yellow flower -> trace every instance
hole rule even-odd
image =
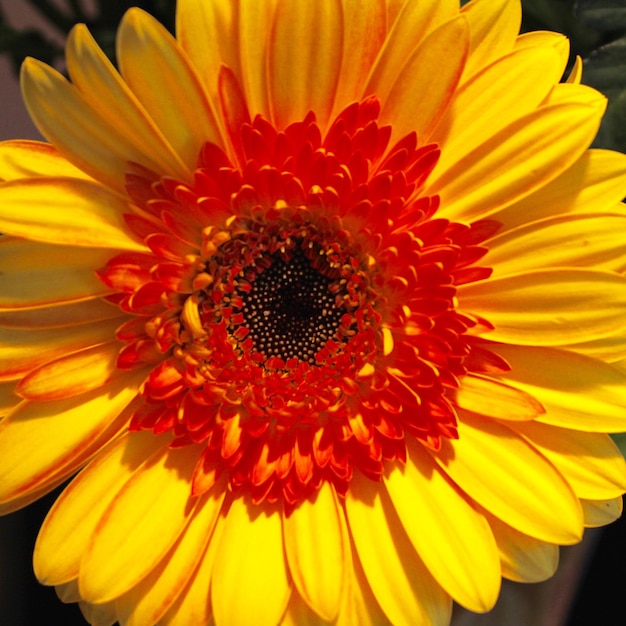
[[[526,582],[546,579],[555,570],[559,545],[578,542],[585,526],[603,525],[620,515],[626,464],[606,433],[626,430],[626,374],[610,364],[626,358],[626,268],[625,155],[588,149],[605,108],[603,96],[580,83],[580,62],[562,84],[569,46],[564,36],[547,32],[519,35],[519,0],[474,0],[461,9],[455,0],[179,1],[176,40],[139,8],[127,12],[118,35],[119,75],[82,25],[73,30],[66,45],[69,80],[31,58],[23,64],[22,89],[32,117],[50,143],[15,141],[0,144],[0,257],[0,397],[5,417],[0,424],[0,512],[27,505],[78,471],[45,520],[34,551],[35,574],[68,601],[78,601],[91,624],[159,625],[399,624],[444,626],[449,622],[452,600],[478,613],[494,606],[502,577]]]

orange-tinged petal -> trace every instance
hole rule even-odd
[[[474,413],[499,419],[518,421],[531,420],[545,412],[540,403],[531,395],[510,385],[503,384],[499,381],[476,375],[468,375],[463,377],[459,387],[451,391],[450,395],[454,404],[463,409]]]
[[[0,179],[7,180],[44,176],[84,178],[90,178],[85,173],[70,163],[50,144],[38,141],[18,140],[0,142]]]
[[[159,137],[156,130],[147,128],[147,119],[130,103],[120,95],[124,87],[118,84],[112,69],[105,65],[95,67],[86,80],[103,87],[94,92],[91,87],[86,87],[83,93],[52,68],[31,58],[27,58],[22,65],[21,79],[22,91],[29,113],[44,136],[74,165],[94,178],[116,189],[123,190],[129,162],[138,163],[154,171],[185,177],[186,173],[171,151]],[[89,52],[89,60],[94,63],[104,60],[99,56],[104,54],[85,42],[85,49],[80,53]],[[104,105],[105,99],[119,115],[118,119]],[[123,99],[117,100],[116,93]],[[81,26],[78,32],[85,32]]]
[[[466,20],[460,16],[445,23],[430,34],[410,57],[387,95],[382,101],[381,122],[390,124],[393,130],[392,143],[414,130],[421,142],[425,142],[444,114],[451,101],[464,69],[469,45],[469,32]]]
[[[387,37],[372,69],[366,86],[362,95],[377,95],[380,99],[385,100],[391,87],[396,81],[407,61],[422,42],[429,34],[444,22],[456,16],[458,9],[458,3],[454,0],[409,0],[404,2],[393,23],[389,23],[389,31]]]
[[[0,240],[0,265],[2,269],[0,276],[0,310],[7,309],[38,307],[56,303],[84,300],[107,294],[111,291],[96,277],[95,269],[104,264],[111,255],[111,250],[76,249],[71,247],[50,245],[3,236]]]
[[[541,422],[570,429],[595,432],[626,432],[626,374],[614,367],[583,355],[548,348],[499,345],[488,345],[488,348],[506,359],[512,368],[503,379],[534,396],[546,409],[546,413],[536,418]],[[556,364],[552,367],[546,367],[547,363]]]
[[[116,363],[120,348],[119,342],[110,342],[82,350],[56,360],[51,361],[31,372],[19,382],[16,391],[21,397],[29,400],[48,401],[76,396],[101,387],[111,380],[127,373],[117,369]]]
[[[148,431],[131,434],[125,433],[87,465],[62,493],[49,512],[40,530],[34,550],[34,567],[36,576],[43,584],[58,585],[77,579],[81,559],[99,520],[115,495],[121,488],[156,450],[167,445],[169,440],[166,436],[158,438]]]
[[[514,46],[520,29],[522,13],[520,0],[473,0],[461,9],[462,14],[469,20],[472,45],[470,51],[471,52],[466,70],[466,77],[469,77],[479,69],[498,57],[507,54]]]
[[[428,569],[437,581],[454,600],[472,611],[485,612],[492,608],[497,599],[500,588],[500,565],[496,545],[489,526],[483,516],[473,508],[466,498],[435,463],[419,444],[411,443],[406,466],[392,469],[385,477],[384,483],[395,509],[412,544]]]
[[[254,624],[260,626],[274,626],[278,624],[287,607],[291,591],[287,565],[284,554],[282,525],[279,511],[271,507],[264,507],[260,510],[252,506],[242,498],[236,498],[232,503],[228,512],[223,533],[217,550],[211,582],[211,600],[216,624]]]
[[[621,496],[626,490],[626,463],[619,449],[607,434],[582,432],[555,427],[537,422],[518,425],[516,430],[522,434],[528,442],[552,463],[568,482],[578,497],[593,500],[611,499]]]
[[[568,484],[547,460],[511,430],[494,421],[475,419],[464,413],[458,423],[459,440],[442,440],[441,453],[433,453],[436,460],[458,486],[491,513],[519,531],[541,540],[553,543],[570,544],[579,541],[582,535],[582,511],[578,500]]]
[[[85,461],[85,456],[91,454],[104,443],[99,438],[104,435],[111,436],[123,426],[128,417],[123,412],[136,394],[140,382],[135,378],[128,377],[122,381],[117,380],[98,390],[82,397],[50,402],[23,402],[0,423],[0,455],[4,462],[0,470],[0,502],[18,498],[52,483],[57,477],[75,469]]]
[[[21,398],[15,394],[15,384],[12,380],[11,382],[0,384],[0,417],[2,417],[6,414],[21,401]]]
[[[51,177],[13,181],[0,185],[0,229],[5,233],[36,241],[85,247],[145,251],[146,247],[131,236],[122,215],[132,212],[126,200],[98,184],[76,179]],[[95,255],[94,260],[98,261],[99,257]]]
[[[278,0],[268,51],[270,100],[273,120],[278,127],[284,127],[303,118],[309,110],[313,110],[322,128],[328,123],[333,106],[334,94],[337,84],[343,46],[343,18],[340,0],[328,0],[322,3],[304,3],[299,0]]]
[[[559,561],[559,550],[558,546],[538,540],[522,533],[509,526],[500,520],[486,513],[488,521],[494,535],[500,554],[502,574],[505,578],[520,582],[541,582],[551,577],[556,571]]]
[[[335,492],[328,483],[324,483],[316,495],[315,500],[306,500],[298,505],[289,516],[283,516],[283,529],[286,557],[296,589],[313,611],[326,621],[334,620],[339,610],[344,577],[345,563],[344,549],[345,541],[342,535],[342,526],[339,517],[343,512],[339,508]]]
[[[168,610],[191,578],[204,553],[220,513],[225,493],[225,485],[219,484],[210,492],[200,498],[186,527],[178,540],[159,564],[137,585],[118,599],[116,603],[118,618],[125,626],[141,626],[147,624],[156,624]]]
[[[202,146],[208,141],[221,145],[220,131],[211,106],[197,76],[186,57],[178,47],[174,39],[163,26],[148,14],[137,8],[131,8],[124,16],[117,36],[117,56],[120,69],[124,79],[177,154],[190,170],[194,170]]]
[[[622,516],[623,509],[623,497],[622,496],[609,500],[602,500],[598,501],[581,499],[581,504],[583,509],[585,525],[587,527],[597,527],[604,526],[613,522]]]
[[[395,625],[423,625],[442,626],[449,623],[451,605],[448,596],[434,579],[412,546],[384,488],[359,474],[355,473],[350,484],[345,503],[348,522],[358,556],[368,582],[376,599],[390,622]]]
[[[460,286],[458,290],[459,303],[462,309],[487,319],[495,328],[488,334],[491,340],[524,345],[555,346],[600,338],[619,333],[626,325],[621,314],[626,306],[626,279],[621,275],[593,270],[568,268],[564,269],[542,269]]]
[[[61,330],[54,328],[42,329],[0,328],[0,381],[14,380],[47,362],[87,347],[98,345],[111,341],[119,322],[114,319],[102,322],[97,325],[85,324],[68,327]]]
[[[198,448],[187,447],[172,449],[164,447],[153,455],[149,460],[116,494],[98,522],[80,564],[79,585],[81,596],[89,602],[101,603],[113,600],[129,590],[147,575],[165,555],[183,530],[197,503],[197,499],[191,497],[189,485],[200,452]]]
[[[626,267],[626,251],[619,234],[626,231],[626,215],[603,213],[561,215],[520,226],[490,240],[488,246],[489,250],[481,262],[493,268],[495,277],[549,267],[592,267],[596,269],[619,271]]]

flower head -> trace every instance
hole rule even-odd
[[[68,81],[49,67],[28,58],[21,73],[25,101],[48,143],[13,141],[0,145],[0,254],[4,258],[0,304],[0,394],[6,414],[0,426],[0,510],[6,513],[37,498],[81,469],[44,521],[35,551],[35,573],[68,601],[78,601],[90,623],[171,624],[448,624],[452,599],[475,612],[491,609],[502,579],[541,581],[555,570],[559,545],[578,542],[585,527],[606,524],[620,514],[626,464],[606,433],[625,430],[626,375],[612,364],[626,357],[623,229],[626,156],[589,148],[604,110],[604,97],[580,83],[580,63],[562,84],[568,53],[567,39],[547,32],[518,36],[520,9],[518,0],[474,0],[461,9],[453,2],[268,1],[223,3],[179,1],[176,39],[139,8],[128,11],[118,32],[118,74],[82,25],[73,29],[67,44]]]

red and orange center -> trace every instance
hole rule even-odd
[[[328,481],[344,495],[355,467],[376,481],[381,476],[384,463],[405,459],[405,437],[413,437],[436,449],[442,437],[456,437],[456,415],[447,393],[466,372],[473,351],[471,334],[482,322],[456,310],[456,286],[488,277],[489,270],[475,265],[486,250],[479,245],[494,229],[491,223],[464,225],[437,218],[438,198],[421,192],[438,159],[437,145],[419,146],[413,133],[388,150],[390,128],[378,126],[379,103],[372,97],[343,111],[323,137],[313,114],[279,132],[261,117],[243,123],[231,146],[234,162],[217,145],[207,144],[200,155],[192,184],[168,179],[134,166],[126,181],[132,209],[126,219],[130,228],[151,250],[144,254],[126,253],[113,258],[99,275],[114,291],[111,299],[131,316],[117,334],[125,344],[117,361],[120,368],[150,367],[142,393],[144,402],[132,419],[131,428],[174,433],[173,446],[203,444],[204,450],[196,468],[193,491],[201,494],[225,473],[232,491],[248,490],[255,502],[282,500],[290,507]]]

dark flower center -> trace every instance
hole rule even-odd
[[[242,302],[240,309],[254,345],[254,351],[261,353],[267,358],[278,357],[286,361],[293,358],[315,364],[315,355],[329,339],[333,337],[338,329],[343,310],[335,304],[335,296],[331,290],[333,279],[314,267],[302,250],[297,249],[290,259],[279,253],[266,257],[269,267],[260,266],[261,271],[252,282],[250,291],[241,292]]]

